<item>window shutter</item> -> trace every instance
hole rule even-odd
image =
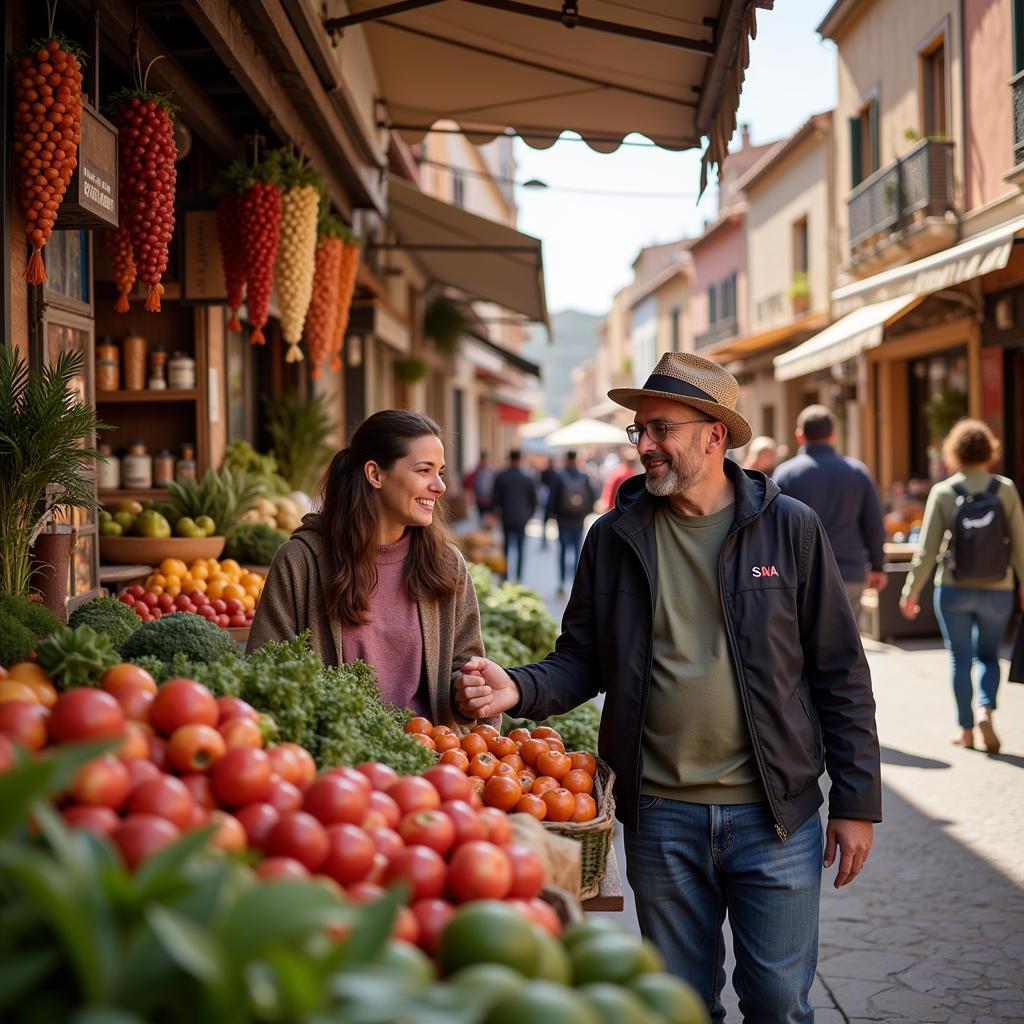
[[[717,314],[716,291],[716,287],[712,284],[708,289],[708,316],[709,326],[714,324],[718,318]]]
[[[871,100],[869,109],[871,141],[871,172],[877,171],[880,166],[880,152],[879,133],[880,129],[879,120],[879,107],[877,97]]]
[[[861,125],[859,117],[849,117],[851,188],[855,187],[863,180],[862,169]]]

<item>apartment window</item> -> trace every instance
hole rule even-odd
[[[799,274],[807,274],[809,268],[808,239],[808,222],[806,216],[796,221],[792,228],[792,248],[793,270],[794,275]]]
[[[856,116],[849,119],[851,170],[851,187],[855,187],[880,167],[879,139],[879,113],[877,96],[873,96],[865,102]]]
[[[681,314],[679,308],[673,308],[670,313],[670,343],[672,352],[681,352],[680,320]]]
[[[715,324],[719,318],[717,302],[717,288],[714,284],[708,287],[708,320],[709,326]]]
[[[737,277],[736,272],[732,272],[729,276],[722,280],[720,286],[721,298],[720,302],[721,310],[721,318],[724,319],[736,316],[736,287]]]
[[[946,67],[944,37],[940,34],[919,57],[922,104],[922,135],[927,138],[944,137],[948,135],[947,110]]]
[[[1013,49],[1014,70],[1015,74],[1024,70],[1024,0],[1013,0],[1012,10],[1013,18]]]
[[[452,202],[455,206],[463,208],[465,199],[465,180],[463,172],[459,169],[453,169],[452,174]]]

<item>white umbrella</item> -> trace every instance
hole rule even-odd
[[[600,420],[588,418],[581,418],[561,428],[546,436],[545,443],[550,448],[576,449],[580,447],[602,445],[625,445],[627,441],[624,429]]]

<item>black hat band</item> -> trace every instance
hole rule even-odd
[[[711,402],[717,405],[723,404],[706,392],[687,381],[672,376],[654,373],[649,377],[644,387],[645,390],[655,390],[672,393],[684,398],[698,399]]]

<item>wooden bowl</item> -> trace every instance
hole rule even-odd
[[[223,535],[198,538],[155,538],[128,536],[99,536],[101,561],[106,563],[138,565],[145,564],[156,566],[166,558],[176,558],[189,564],[196,559],[219,558],[227,540]]]

